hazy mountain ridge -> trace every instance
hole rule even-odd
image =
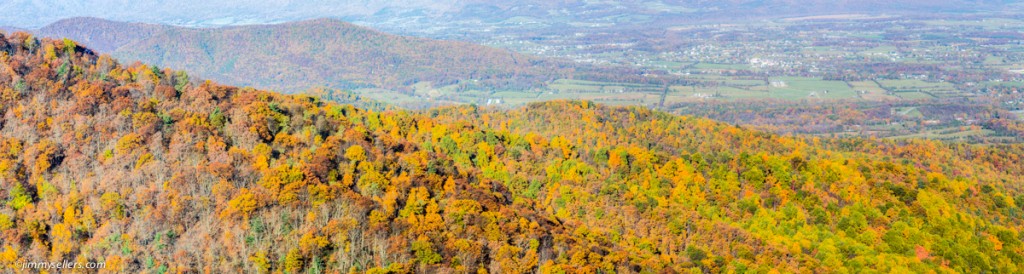
[[[124,46],[169,30],[174,27],[162,25],[139,23],[122,23],[89,17],[78,17],[74,18],[64,19],[34,31],[35,34],[46,37],[68,37],[86,45],[92,49],[105,53],[112,53]]]
[[[997,11],[1012,5],[1016,1],[985,0],[925,1],[921,0],[895,1],[870,0],[866,1],[847,0],[841,1],[801,0],[740,0],[718,1],[686,0],[654,1],[581,1],[573,0],[551,1],[518,1],[510,2],[487,0],[455,0],[433,1],[410,0],[400,1],[344,1],[338,0],[310,2],[288,1],[251,1],[241,0],[219,1],[158,1],[154,0],[132,1],[115,0],[93,1],[76,0],[64,1],[14,0],[0,3],[0,9],[7,11],[6,16],[0,16],[0,24],[31,28],[45,25],[63,18],[89,16],[128,21],[194,26],[217,26],[247,24],[276,23],[324,17],[347,18],[374,21],[385,21],[411,15],[421,15],[429,21],[442,24],[443,20],[473,18],[500,20],[522,15],[544,17],[550,12],[561,12],[582,18],[611,11],[621,14],[663,14],[703,20],[728,19],[733,20],[745,17],[769,18],[782,16],[813,15],[857,12],[890,13],[970,12],[984,10]]]
[[[375,87],[401,89],[418,82],[430,82],[435,85],[447,85],[473,80],[473,84],[503,87],[531,87],[567,73],[556,62],[463,42],[443,41],[392,35],[333,19],[320,19],[271,25],[253,25],[216,28],[189,28],[137,23],[122,23],[93,18],[75,18],[58,21],[35,32],[46,37],[68,37],[124,60],[134,60],[188,70],[198,75],[235,85],[269,88],[287,91],[299,91],[320,86],[336,88]]]
[[[124,21],[158,23],[187,26],[214,26],[275,23],[325,17],[369,16],[385,8],[406,7],[443,11],[450,9],[451,1],[400,0],[396,1],[375,1],[365,0],[357,1],[333,0],[309,2],[305,1],[253,1],[247,0],[201,1],[119,0],[79,0],[57,1],[35,0],[12,0],[0,3],[0,9],[7,11],[4,15],[0,15],[0,24],[5,24],[28,28],[40,27],[65,18],[76,17],[99,17]]]

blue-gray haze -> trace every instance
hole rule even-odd
[[[618,14],[637,14],[643,16],[680,16],[697,20],[709,18],[730,19],[739,16],[805,15],[852,12],[875,13],[1000,11],[1021,10],[1019,1],[995,0],[718,0],[634,0],[612,1],[576,0],[528,0],[520,1],[476,0],[399,0],[393,1],[369,0],[130,0],[0,0],[0,25],[29,29],[37,28],[64,18],[77,17],[95,17],[119,21],[154,23],[188,26],[214,26],[271,23],[326,17],[348,19],[352,21],[364,20],[379,26],[414,23],[427,24],[440,24],[453,19],[468,19],[489,22],[515,17],[533,17],[551,20],[579,19],[576,21],[597,20],[602,18],[575,18],[579,16],[614,16]]]

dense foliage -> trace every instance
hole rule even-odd
[[[1024,261],[1020,230],[1023,204],[1021,145],[976,146],[913,140],[899,142],[868,139],[803,139],[763,133],[703,119],[671,115],[639,107],[606,107],[584,102],[548,102],[506,112],[465,106],[414,112],[387,110],[377,113],[308,96],[289,96],[192,80],[185,73],[141,65],[123,66],[107,56],[95,56],[72,41],[37,40],[21,32],[0,39],[0,268],[22,261],[68,260],[106,263],[107,271],[198,272],[490,272],[832,272],[1020,272]]]

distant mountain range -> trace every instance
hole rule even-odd
[[[733,0],[717,1],[695,0],[672,0],[650,1],[645,0],[605,1],[560,0],[550,1],[441,0],[437,1],[413,0],[386,1],[372,0],[353,1],[341,0],[309,1],[263,1],[241,0],[211,1],[185,0],[177,1],[141,0],[71,0],[57,1],[35,0],[7,0],[0,4],[0,10],[6,11],[0,17],[0,25],[36,28],[64,18],[83,16],[99,17],[121,21],[144,22],[189,26],[217,26],[284,22],[326,17],[364,20],[386,24],[403,24],[412,19],[427,24],[441,24],[453,19],[460,20],[466,19],[499,21],[520,16],[538,17],[549,22],[596,19],[619,18],[618,23],[645,22],[658,19],[723,20],[860,12],[873,13],[915,13],[997,11],[1020,10],[1019,1],[995,0],[958,0],[940,1],[918,0],[847,0],[835,1],[813,0]]]
[[[93,18],[73,18],[56,22],[33,32],[38,36],[73,39],[102,53],[108,53],[122,60],[142,62],[179,69],[186,69],[202,77],[234,85],[253,86],[284,91],[300,91],[313,87],[347,88],[376,87],[400,90],[413,84],[427,82],[435,86],[472,83],[477,86],[509,88],[528,88],[560,77],[567,73],[558,62],[468,43],[436,40],[392,35],[333,19],[321,19],[270,25],[255,25],[215,28],[190,28],[149,24],[116,22]]]
[[[109,0],[88,1],[72,0],[53,3],[35,0],[15,0],[0,3],[0,25],[12,25],[5,29],[28,28],[39,36],[69,38],[125,61],[137,61],[184,70],[231,85],[249,86],[291,92],[317,87],[344,88],[377,87],[408,92],[411,85],[429,82],[433,87],[459,85],[456,89],[527,89],[540,86],[545,82],[570,76],[577,70],[589,70],[580,65],[466,43],[418,38],[388,34],[335,19],[306,19],[318,17],[340,18],[393,33],[453,40],[488,41],[496,35],[528,36],[532,32],[559,33],[614,32],[661,29],[686,23],[720,21],[737,22],[770,18],[852,13],[920,14],[924,13],[996,11],[1012,12],[1021,10],[1018,1],[987,0],[911,1],[734,0],[718,1],[688,0],[639,1],[543,1],[533,0],[506,2],[489,0],[395,1],[329,1],[313,4],[287,1],[251,3],[241,0],[212,2],[143,0],[137,1]],[[65,19],[37,28],[41,24],[73,15],[92,15],[142,23],[127,23],[87,17]]]
[[[0,25],[6,25],[27,28],[37,28],[65,18],[78,17],[99,17],[121,21],[159,23],[186,26],[215,26],[268,23],[276,23],[325,17],[370,16],[382,10],[396,8],[420,9],[443,12],[451,8],[455,1],[403,0],[378,1],[372,0],[336,0],[302,1],[289,0],[273,1],[251,0],[226,0],[210,1],[188,0],[171,1],[159,0],[63,0],[59,1],[41,0],[0,0],[0,10],[5,11],[0,17]]]

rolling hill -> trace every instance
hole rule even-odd
[[[640,272],[1020,272],[1024,264],[1024,193],[1022,189],[1024,145],[978,146],[920,140],[830,139],[785,137],[692,117],[677,116],[640,107],[607,107],[580,100],[537,103],[509,111],[466,106],[417,111],[369,111],[304,95],[287,95],[190,79],[186,73],[141,64],[123,65],[108,56],[98,56],[71,40],[36,39],[24,32],[0,37],[0,271],[27,271],[16,266],[29,261],[69,261],[100,264],[112,272],[361,272],[382,273],[427,272],[549,273]]]
[[[123,60],[137,60],[147,63],[187,70],[196,75],[234,85],[264,88],[290,92],[301,91],[314,87],[346,88],[375,87],[397,90],[408,90],[410,85],[423,82],[435,86],[459,85],[463,88],[474,87],[527,89],[564,76],[569,72],[562,63],[463,42],[443,41],[391,35],[332,19],[325,19],[270,25],[257,25],[217,28],[188,28],[136,23],[124,23],[91,18],[74,18],[60,21],[37,30],[36,34],[46,37],[67,37]]]

